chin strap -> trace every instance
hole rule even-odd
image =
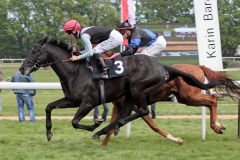
[[[76,33],[74,35],[75,38],[77,39],[81,37],[81,32],[80,31],[76,31]]]

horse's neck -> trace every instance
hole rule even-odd
[[[61,81],[65,81],[66,80],[75,73],[77,69],[78,70],[80,64],[79,64],[76,62],[67,61],[69,62],[63,62],[61,61],[66,60],[70,58],[63,50],[59,50],[58,49],[54,50],[50,50],[51,54],[49,55],[51,56],[50,58],[53,64],[51,66],[54,71],[58,76]]]

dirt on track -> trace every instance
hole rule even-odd
[[[192,120],[197,119],[201,119],[202,117],[202,115],[163,115],[161,116],[157,116],[157,119],[194,119]],[[237,119],[238,117],[238,115],[218,115],[218,119]],[[72,120],[73,116],[52,116],[52,119],[59,120]],[[14,121],[18,120],[18,116],[0,116],[0,120],[10,120]],[[45,120],[45,116],[36,116],[36,120]],[[83,119],[93,119],[93,117],[91,116],[87,116]],[[30,117],[26,116],[26,120],[29,120],[29,118]],[[209,115],[207,115],[206,118],[209,119]],[[109,116],[106,118],[110,119],[111,117]]]

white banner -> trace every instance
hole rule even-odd
[[[197,31],[198,52],[199,54],[199,63],[200,65],[204,65],[216,71],[219,71],[223,69],[222,59],[221,44],[220,35],[219,22],[217,4],[217,0],[194,0],[195,15],[195,19]]]
[[[136,11],[136,2],[132,0],[128,0],[127,5],[128,3],[128,18],[129,22],[133,27],[136,23],[136,19],[135,21],[136,15],[135,17]]]

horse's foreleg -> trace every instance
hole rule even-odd
[[[100,126],[100,125],[102,121],[96,122],[92,125],[83,125],[79,124],[79,121],[85,117],[94,107],[91,104],[87,103],[82,103],[79,107],[79,108],[72,120],[72,126],[77,129],[81,129],[89,131],[93,131],[94,130],[99,126]]]
[[[52,110],[56,108],[61,108],[76,107],[72,102],[65,98],[61,98],[63,99],[60,99],[49,104],[47,106],[45,110],[46,114],[46,132],[47,140],[50,141],[53,135],[51,130],[52,126],[51,115]]]
[[[170,133],[168,133],[165,131],[160,129],[157,125],[152,119],[149,115],[143,117],[142,118],[149,126],[152,130],[158,133],[162,136],[172,141],[173,141],[178,144],[182,144],[183,140],[182,139],[177,137],[178,138],[173,137]]]

